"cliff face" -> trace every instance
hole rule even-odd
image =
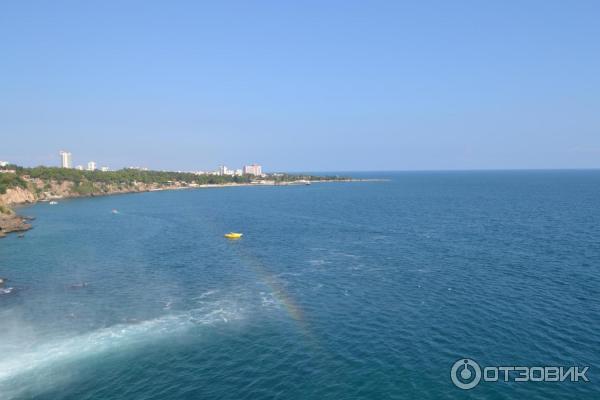
[[[33,203],[37,201],[43,201],[62,198],[96,196],[124,193],[141,192],[162,189],[176,189],[184,186],[176,182],[168,185],[139,183],[127,184],[112,184],[95,182],[82,185],[77,185],[73,182],[69,181],[59,182],[36,179],[27,179],[27,190],[19,187],[13,188],[9,188],[5,194],[0,195],[0,205],[11,206],[11,205]]]
[[[11,206],[19,204],[26,204],[63,198],[97,196],[137,192],[142,192],[163,189],[177,189],[187,186],[183,183],[175,182],[167,184],[153,183],[148,184],[139,182],[133,183],[124,183],[120,184],[97,182],[86,182],[81,184],[77,184],[71,181],[56,182],[39,179],[24,179],[27,184],[27,188],[15,187],[7,189],[6,194],[0,194],[0,214],[12,214]]]
[[[130,184],[111,184],[94,182],[83,185],[77,185],[73,182],[67,181],[62,182],[48,181],[37,179],[25,179],[27,183],[27,188],[15,187],[7,189],[6,193],[0,195],[0,238],[4,237],[11,232],[20,232],[25,231],[31,228],[28,217],[17,216],[11,208],[13,205],[33,203],[42,200],[47,200],[71,197],[100,196],[123,193],[140,192],[161,189],[175,189],[183,186],[179,183],[175,183],[167,185],[138,183]]]
[[[36,197],[32,191],[28,189],[18,188],[13,188],[7,189],[7,193],[0,195],[0,203],[8,206],[12,205],[17,204],[31,203],[36,201]]]
[[[17,188],[9,188],[5,194],[0,195],[0,238],[5,237],[8,233],[25,231],[31,228],[31,226],[26,218],[15,215],[10,206],[16,204],[31,203],[35,201],[36,197],[30,190],[17,187]]]

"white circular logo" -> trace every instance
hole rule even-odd
[[[451,371],[451,378],[454,385],[461,389],[466,390],[474,388],[481,381],[481,369],[477,362],[471,359],[458,359],[453,365]]]

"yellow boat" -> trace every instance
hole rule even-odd
[[[243,235],[242,233],[231,232],[227,233],[223,236],[229,239],[238,239],[242,237]]]

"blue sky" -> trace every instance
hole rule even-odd
[[[77,165],[93,160],[116,168],[133,164],[162,169],[208,169],[222,163],[233,166],[251,162],[261,162],[267,170],[375,170],[540,168],[599,168],[600,160],[600,1],[304,1],[300,2],[156,1],[8,1],[0,3],[0,158],[26,165],[57,165],[59,149],[70,149]]]

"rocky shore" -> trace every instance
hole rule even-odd
[[[0,195],[0,239],[12,232],[21,232],[31,229],[30,218],[17,215],[11,208],[16,205],[31,204],[41,201],[47,201],[78,197],[89,197],[155,191],[201,188],[234,187],[245,186],[269,186],[308,185],[312,183],[329,182],[342,182],[365,181],[360,179],[345,179],[312,181],[306,180],[284,181],[263,180],[258,182],[236,183],[202,184],[179,182],[171,182],[167,184],[151,183],[147,184],[139,182],[131,184],[114,184],[94,182],[89,185],[87,191],[83,192],[71,181],[58,182],[38,179],[25,179],[28,187],[16,187],[10,188]]]
[[[13,210],[14,206],[26,204],[33,204],[39,201],[49,201],[67,198],[104,196],[109,195],[150,191],[160,189],[174,189],[181,188],[181,184],[175,183],[169,185],[149,184],[138,184],[127,186],[121,185],[99,184],[93,184],[89,193],[82,193],[77,191],[73,182],[58,182],[38,180],[27,180],[28,188],[23,188],[19,187],[9,188],[4,194],[0,194],[0,238],[6,237],[7,234],[15,232],[23,232],[32,228],[30,222],[32,218],[18,215]]]
[[[0,238],[5,237],[8,233],[17,232],[22,232],[31,229],[30,218],[16,215],[14,214],[0,214]]]

